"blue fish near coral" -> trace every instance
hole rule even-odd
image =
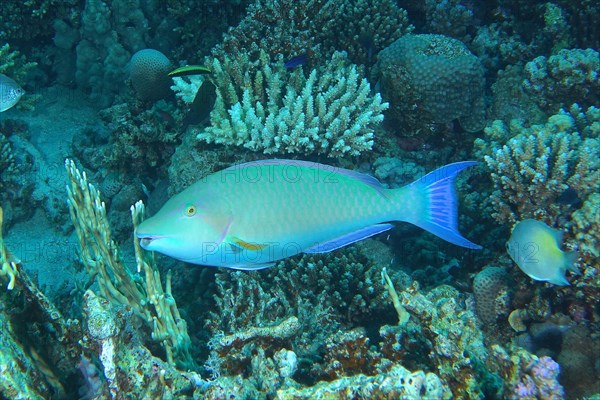
[[[304,65],[308,59],[308,53],[303,53],[294,57],[293,57],[284,63],[284,66],[289,69]]]
[[[170,199],[157,214],[143,221],[135,232],[145,250],[156,251],[188,263],[248,270],[265,268],[275,265],[276,261],[301,253],[322,253],[331,251],[391,229],[393,221],[410,222],[454,244],[472,249],[481,248],[460,235],[457,229],[457,204],[454,181],[458,173],[476,162],[459,162],[442,167],[400,189],[386,189],[373,177],[353,171],[310,162],[287,160],[268,160],[247,163],[231,167],[204,178]]]

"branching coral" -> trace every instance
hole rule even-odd
[[[2,232],[3,216],[3,210],[0,206],[0,273],[0,277],[8,277],[8,282],[7,289],[12,290],[15,286],[16,280],[18,276],[19,272],[20,261],[13,256],[4,245],[3,240]]]
[[[34,62],[27,62],[24,57],[17,51],[10,51],[10,45],[6,44],[0,47],[0,73],[5,74],[23,86],[27,81],[27,76],[38,64]],[[38,94],[27,94],[27,91],[23,98],[17,103],[17,107],[27,109],[32,109],[35,102],[42,96]]]
[[[293,349],[300,359],[311,359],[320,343],[324,343],[330,335],[335,336],[338,329],[367,323],[377,316],[383,321],[388,320],[393,321],[395,315],[381,282],[380,269],[355,249],[349,249],[340,255],[330,254],[319,257],[306,255],[299,260],[288,260],[276,267],[262,273],[229,272],[216,274],[218,295],[215,299],[217,306],[206,325],[218,339],[221,334],[228,335],[258,326],[275,325],[293,315],[297,318],[300,329],[292,339]],[[312,375],[320,375],[319,366],[310,366]],[[225,369],[224,373],[239,372]]]
[[[97,281],[102,297],[117,305],[125,305],[131,307],[135,315],[143,320],[152,331],[152,338],[163,345],[170,363],[174,362],[185,368],[193,367],[194,363],[189,352],[191,344],[185,321],[180,316],[171,293],[170,274],[167,274],[166,289],[163,290],[159,272],[153,258],[142,252],[136,238],[135,245],[138,272],[144,270],[144,281],[131,273],[122,260],[118,247],[112,239],[110,227],[107,220],[105,205],[100,199],[99,194],[95,187],[87,181],[86,173],[81,174],[72,161],[66,160],[66,167],[70,182],[68,189],[68,202],[72,220],[75,226],[80,245],[81,259],[91,278]],[[139,203],[132,207],[132,216],[134,227],[142,221],[144,214],[143,204]]]
[[[243,48],[252,61],[258,59],[260,50],[266,51],[271,60],[281,53],[286,59],[307,52],[316,60],[309,60],[309,64],[313,65],[323,60],[329,59],[334,51],[346,51],[353,62],[363,64],[372,64],[375,60],[377,52],[404,34],[413,30],[408,21],[406,12],[390,0],[381,0],[377,2],[362,0],[311,0],[307,1],[279,0],[257,0],[248,7],[247,15],[238,26],[232,29],[225,35],[223,45],[217,47],[213,53],[221,60],[226,53],[233,54]]]
[[[600,55],[597,50],[589,49],[563,49],[557,54],[547,57],[541,56],[526,64],[525,69],[526,78],[523,82],[523,88],[541,108],[550,113],[557,112],[559,108],[569,106],[574,103],[578,103],[583,108],[600,104]]]
[[[576,190],[579,197],[584,200],[597,190],[597,185],[600,180],[600,161],[597,156],[600,152],[600,110],[592,106],[584,111],[575,104],[568,112],[563,110],[548,119],[547,124],[525,127],[517,120],[513,120],[509,126],[500,121],[496,121],[485,130],[487,138],[475,140],[480,155],[492,171],[491,176],[496,189],[491,198],[496,211],[494,217],[500,222],[514,222],[523,219],[537,217],[556,221],[560,214],[561,206],[556,200],[568,187]]]
[[[348,154],[357,155],[373,146],[373,127],[383,120],[382,111],[387,108],[387,103],[383,103],[379,94],[372,96],[368,82],[360,74],[355,66],[348,64],[344,53],[335,53],[327,66],[313,70],[307,79],[300,70],[292,73],[286,71],[281,62],[273,66],[269,65],[266,53],[261,52],[261,71],[253,76],[240,69],[240,65],[231,61],[222,64],[215,59],[212,68],[216,76],[218,91],[217,102],[211,116],[212,125],[198,135],[199,139],[211,142],[236,145],[267,153],[281,153],[326,154],[332,158]]]

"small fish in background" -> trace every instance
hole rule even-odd
[[[308,58],[308,53],[305,52],[294,57],[293,57],[284,63],[285,68],[292,69],[303,65],[307,62]]]
[[[179,77],[195,75],[211,74],[213,72],[208,68],[203,66],[195,65],[185,65],[187,66],[180,67],[168,73],[168,76],[172,78],[175,77]]]
[[[522,271],[531,278],[537,281],[546,281],[563,287],[570,284],[565,276],[566,269],[578,274],[578,269],[575,263],[578,256],[576,251],[563,252],[560,248],[562,242],[563,232],[552,228],[540,221],[532,219],[527,219],[517,223],[513,229],[511,236],[507,243],[507,251],[509,255]]]
[[[135,233],[144,249],[158,252],[189,263],[245,270],[254,270],[271,267],[279,260],[301,253],[326,253],[394,228],[393,221],[405,221],[424,229],[453,244],[471,249],[482,248],[462,236],[458,231],[457,199],[454,187],[455,177],[464,169],[477,164],[469,161],[446,165],[399,189],[385,189],[377,179],[369,175],[316,163],[294,160],[265,160],[236,165],[203,178],[167,201],[157,214],[143,221],[137,228]]]
[[[567,205],[579,210],[583,204],[583,201],[579,198],[577,190],[573,189],[574,188],[569,187],[559,195],[556,201],[560,204]]]
[[[3,74],[0,74],[0,112],[3,112],[9,109],[18,103],[22,96],[24,95],[25,91],[12,79]]]
[[[358,39],[359,44],[364,48],[367,55],[367,60],[369,64],[373,61],[374,45],[375,47],[373,35],[365,32],[361,32]]]
[[[183,129],[190,125],[196,125],[204,122],[208,119],[216,101],[217,96],[216,91],[216,86],[208,79],[204,79],[196,94],[194,100],[191,104],[188,112],[183,121]]]

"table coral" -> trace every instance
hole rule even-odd
[[[483,69],[477,57],[470,52],[464,44],[457,40],[441,35],[418,35],[408,34],[397,40],[380,53],[378,62],[375,66],[373,76],[380,82],[383,97],[390,102],[391,107],[387,115],[397,124],[403,136],[424,135],[431,131],[430,124],[445,124],[457,119],[465,130],[472,132],[482,129],[485,121],[485,110],[483,101],[484,87]]]

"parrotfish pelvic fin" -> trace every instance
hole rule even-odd
[[[332,240],[318,244],[308,249],[304,250],[304,253],[308,253],[312,254],[317,253],[326,253],[340,248],[375,235],[388,230],[392,228],[394,225],[385,223],[386,224],[380,224],[369,226],[336,238]]]
[[[423,211],[407,221],[420,227],[453,244],[472,249],[479,249],[483,248],[463,237],[458,230],[458,203],[454,185],[456,176],[464,169],[478,164],[474,161],[466,161],[449,164],[433,171],[409,185],[407,189],[415,196],[417,202],[426,206]]]
[[[276,265],[276,263],[274,262],[265,262],[267,263],[251,264],[227,265],[227,268],[231,268],[231,269],[248,271],[259,270],[269,268]]]

